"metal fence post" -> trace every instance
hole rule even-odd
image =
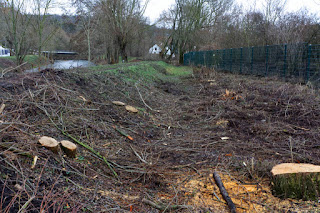
[[[284,47],[284,62],[283,73],[283,77],[286,77],[286,73],[287,61],[287,44],[285,44]]]
[[[254,47],[252,47],[251,50],[252,50],[251,57],[251,74],[253,74],[253,59],[254,51]]]
[[[206,68],[206,52],[202,52],[202,56],[203,60],[202,66],[205,66]]]
[[[233,54],[232,56],[233,52],[232,47],[230,50],[230,73],[232,70],[232,58]]]
[[[219,59],[220,57],[219,50],[217,50],[216,53],[215,60],[216,62],[215,63],[218,69],[219,67],[220,69],[220,65],[221,61]]]
[[[310,45],[312,44],[308,45],[307,52],[307,59],[306,74],[306,81],[308,81],[310,76],[310,68],[311,56],[311,52],[312,48],[311,50],[312,45]]]
[[[223,68],[225,71],[225,53],[226,49],[223,49],[223,54],[222,58],[223,64]]]
[[[268,59],[269,55],[268,57],[269,53],[269,46],[267,46],[269,45],[265,46],[266,50],[265,55],[266,53],[266,67],[265,76],[269,75],[268,74]]]
[[[240,74],[242,74],[242,69],[243,55],[243,49],[241,46],[240,59]]]

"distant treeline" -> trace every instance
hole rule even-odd
[[[40,50],[67,50],[77,52],[91,60],[105,61],[107,63],[116,63],[120,60],[127,61],[129,56],[148,58],[148,49],[157,43],[163,50],[159,55],[164,59],[169,60],[176,59],[183,64],[183,54],[192,51],[285,44],[306,43],[320,44],[320,29],[319,18],[317,14],[312,14],[305,10],[290,13],[286,12],[286,0],[266,0],[262,8],[245,10],[233,0],[178,0],[166,11],[162,13],[157,23],[152,26],[144,15],[145,7],[140,0],[74,0],[73,5],[77,12],[73,15],[50,15],[46,9],[52,4],[51,0],[38,1],[34,0],[32,14],[26,12],[24,0],[12,0],[0,5],[0,28],[0,41],[3,46],[13,49],[19,62],[24,55],[31,51],[36,52]],[[171,54],[166,54],[169,49]]]

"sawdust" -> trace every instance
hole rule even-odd
[[[282,200],[273,196],[267,180],[260,180],[259,183],[250,182],[242,183],[234,178],[229,174],[220,174],[221,178],[226,189],[237,208],[237,212],[268,212],[281,211],[285,209],[298,212],[319,210],[318,206],[311,202],[306,202],[302,205],[297,201],[288,199],[286,200]],[[190,205],[201,208],[213,209],[217,212],[227,212],[229,211],[226,203],[221,195],[218,187],[214,182],[213,175],[211,174],[206,176],[202,176],[198,175],[184,183],[182,178],[180,181],[181,185],[180,190],[184,192],[185,196],[189,198],[187,204]]]

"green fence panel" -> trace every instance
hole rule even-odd
[[[298,44],[289,44],[253,47],[245,47],[230,49],[222,49],[206,51],[190,52],[184,54],[184,64],[191,66],[203,66],[213,68],[216,70],[228,71],[234,73],[245,74],[249,74],[261,76],[278,76],[286,79],[295,78],[306,81],[311,80],[316,80],[320,82],[320,44],[310,45],[306,43],[300,43]]]

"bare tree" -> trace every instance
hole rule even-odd
[[[193,50],[198,45],[200,45],[199,34],[204,31],[208,30],[213,31],[214,28],[219,20],[229,9],[233,3],[233,0],[176,0],[174,7],[161,18],[167,22],[171,22],[171,32],[164,46],[169,46],[173,53],[178,53],[179,57],[179,63],[182,64],[183,62],[183,56],[185,52]],[[163,53],[162,55],[164,56],[167,54]]]
[[[49,10],[53,2],[52,0],[33,0],[33,6],[34,8],[32,9],[33,13],[33,18],[32,25],[35,32],[36,32],[37,38],[36,47],[37,45],[37,51],[39,59],[38,61],[39,69],[42,62],[42,52],[43,48],[47,43],[53,37],[55,33],[58,29],[57,27],[53,28],[54,29],[48,27],[47,19]],[[46,28],[46,33],[45,31]]]
[[[3,5],[2,10],[3,18],[6,24],[5,32],[6,36],[6,41],[8,45],[11,49],[14,54],[16,58],[16,64],[20,66],[23,62],[25,57],[28,53],[30,48],[30,43],[27,39],[31,37],[32,32],[30,28],[31,16],[26,13],[26,0],[12,0],[10,1],[6,1]]]
[[[265,31],[264,40],[264,45],[269,45],[271,41],[269,37],[269,33],[272,31],[272,27],[274,27],[275,26],[277,21],[280,19],[283,14],[287,1],[288,0],[266,0],[263,5],[264,9],[263,13],[264,15],[265,21],[264,26],[265,28],[264,33]]]
[[[92,41],[91,40],[93,32],[94,34],[95,29],[93,25],[94,3],[94,1],[90,0],[76,0],[72,3],[76,6],[77,10],[77,13],[79,21],[80,24],[86,36],[87,43],[88,61],[90,61],[92,60],[92,56],[91,45]]]
[[[148,0],[144,6],[142,6],[140,0],[101,0],[99,6],[100,9],[105,18],[104,22],[106,22],[109,26],[107,27],[114,38],[114,41],[118,47],[123,61],[127,62],[128,60],[127,49],[128,45],[131,41],[135,30],[141,21],[147,5]]]

